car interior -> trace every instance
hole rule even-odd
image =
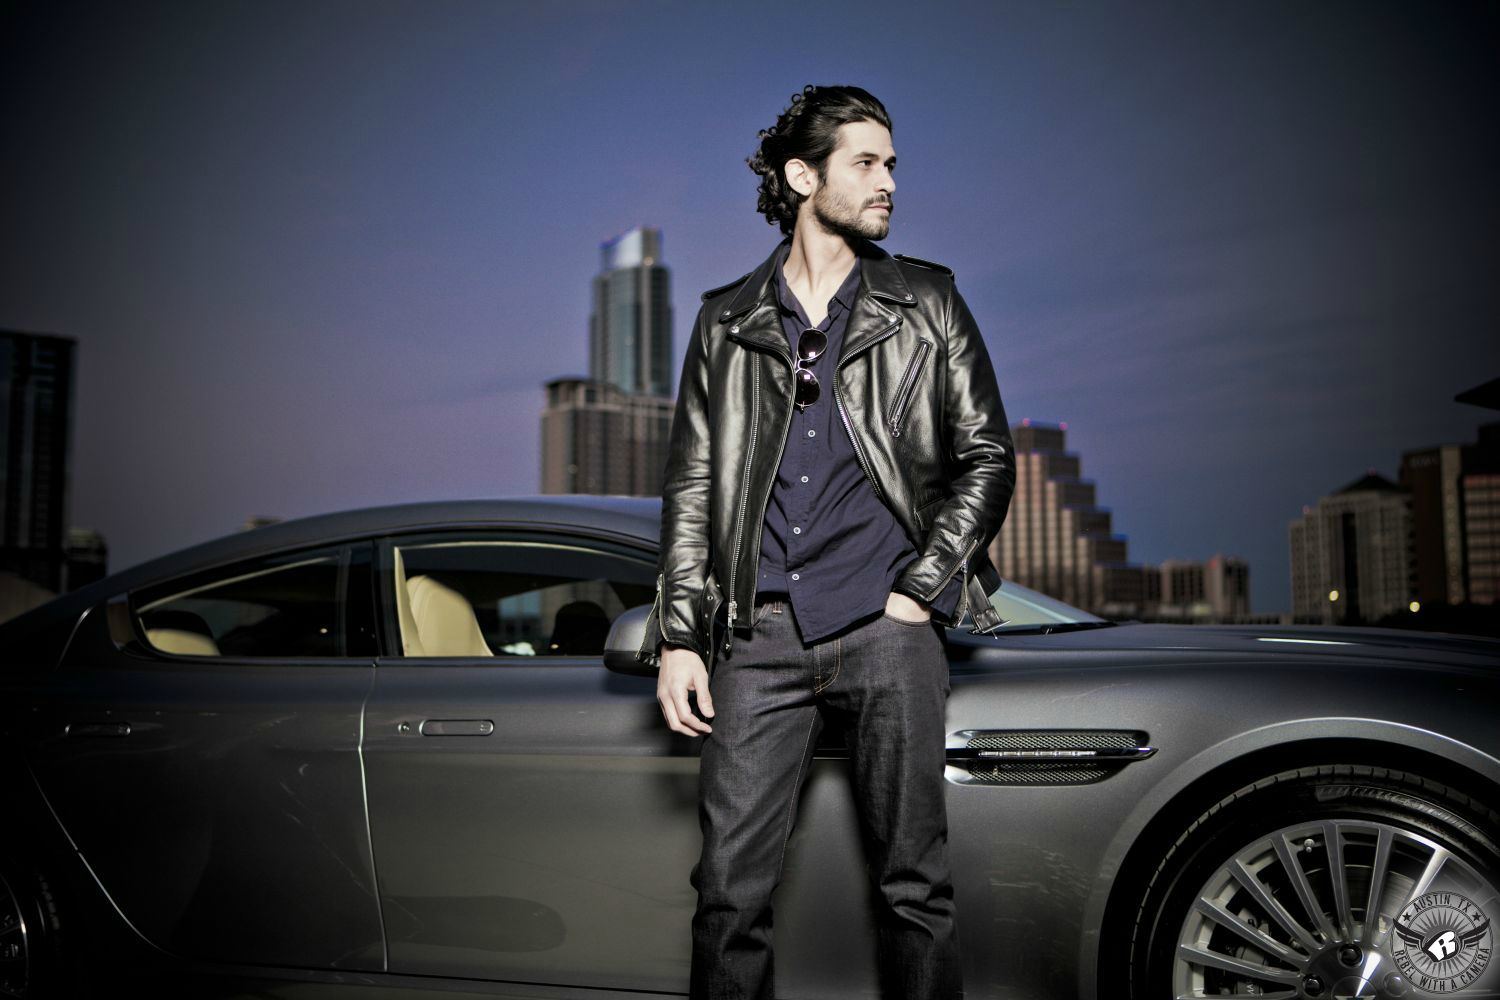
[[[596,554],[565,547],[536,544],[475,541],[395,547],[391,566],[403,655],[411,657],[601,656],[613,618],[630,606],[648,602],[654,597],[649,566],[628,567],[612,574]],[[638,576],[639,580],[607,580],[606,575]]]

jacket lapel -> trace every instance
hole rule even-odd
[[[788,236],[742,284],[728,305],[720,312],[719,320],[730,323],[728,331],[729,337],[747,344],[775,351],[790,361],[790,350],[780,324],[779,313],[775,303],[774,281],[776,261],[782,246],[790,241]]]
[[[901,321],[900,315],[885,304],[911,305],[914,298],[896,262],[880,248],[866,242],[860,247],[861,265],[860,289],[851,312],[839,361],[882,339],[896,329]]]
[[[848,357],[882,339],[900,325],[900,317],[862,288],[851,311],[839,359],[840,365]]]

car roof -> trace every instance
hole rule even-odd
[[[243,531],[188,547],[127,568],[58,598],[4,624],[22,627],[40,626],[61,616],[75,617],[107,596],[219,565],[293,549],[386,534],[438,528],[500,526],[571,527],[594,533],[619,535],[654,546],[659,538],[660,498],[598,495],[538,495],[485,499],[432,501],[354,509],[293,519]]]

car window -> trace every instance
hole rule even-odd
[[[368,611],[368,558],[350,558],[367,550],[367,545],[354,554],[348,546],[272,557],[236,565],[148,589],[131,596],[139,633],[153,649],[174,655],[208,657],[337,657],[374,654],[373,622]],[[346,600],[352,585],[355,601]]]
[[[388,564],[400,655],[432,657],[495,657],[600,656],[613,619],[628,608],[653,601],[656,565],[646,558],[568,542],[510,538],[397,540]]]

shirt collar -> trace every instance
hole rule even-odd
[[[790,242],[781,245],[778,249],[774,270],[776,279],[777,300],[780,307],[787,312],[795,313],[797,301],[790,289],[784,273],[784,264],[790,253]],[[836,302],[846,312],[852,309],[861,281],[862,262],[860,254],[856,253],[853,264],[848,274],[834,294],[832,301]],[[829,314],[834,311],[830,307]]]

